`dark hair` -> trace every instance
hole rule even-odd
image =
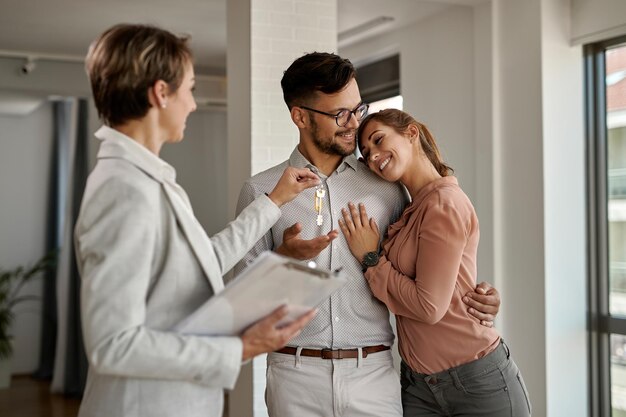
[[[148,98],[148,90],[157,80],[163,80],[168,84],[170,93],[176,92],[182,81],[185,71],[185,64],[192,60],[192,54],[188,44],[188,37],[179,37],[165,30],[150,25],[120,24],[108,29],[91,44],[86,59],[86,68],[98,113],[105,124],[112,126],[145,116],[151,107]]]
[[[284,73],[281,82],[284,99],[289,109],[296,105],[301,105],[313,98],[318,91],[327,94],[336,93],[344,88],[356,74],[354,67],[350,61],[342,58],[335,54],[316,52],[305,55],[295,60]]]
[[[451,167],[444,162],[434,138],[428,128],[423,124],[417,121],[409,114],[400,110],[394,109],[386,109],[369,115],[361,121],[357,134],[359,141],[366,126],[372,121],[377,121],[391,128],[398,133],[403,135],[407,132],[410,125],[414,125],[418,128],[421,147],[430,161],[441,176],[446,176],[451,175],[454,171]]]

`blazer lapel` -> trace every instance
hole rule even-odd
[[[218,262],[209,262],[210,258],[214,257],[213,249],[210,240],[204,230],[191,211],[184,204],[180,197],[172,187],[173,186],[164,181],[162,185],[173,209],[179,224],[189,243],[197,259],[210,283],[213,288],[215,294],[221,291],[224,287],[223,279],[221,275],[221,271],[215,266]]]
[[[196,258],[201,266],[204,273],[216,294],[222,290],[224,286],[221,270],[211,243],[204,230],[193,214],[186,194],[175,181],[175,170],[169,165],[136,142],[113,129],[103,126],[95,135],[103,141],[98,154],[98,158],[117,158],[126,160],[133,164],[155,180],[159,182],[167,197],[178,222],[192,249]]]

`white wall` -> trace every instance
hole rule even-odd
[[[504,301],[499,323],[500,331],[508,342],[530,390],[535,415],[546,416],[545,345],[545,316],[543,174],[541,76],[541,17],[539,0],[524,2],[502,0],[493,3],[494,44],[494,180],[495,262],[496,282]]]
[[[177,181],[188,193],[195,215],[210,236],[222,230],[231,218],[231,214],[228,210],[227,197],[228,193],[227,186],[227,144],[226,121],[227,116],[225,111],[207,110],[201,108],[189,116],[187,123],[184,140],[180,143],[173,145],[167,145],[162,149],[161,157],[173,166],[177,173]]]
[[[25,116],[0,116],[0,269],[13,269],[21,265],[31,265],[46,253],[46,228],[48,208],[48,190],[51,164],[52,134],[52,104],[43,102],[32,114]],[[21,304],[15,311],[16,315],[11,332],[14,336],[14,355],[12,363],[12,372],[17,373],[33,372],[38,366],[41,325],[41,308],[39,302],[34,301]],[[43,286],[41,279],[37,279],[24,288],[24,294],[41,295]]]
[[[585,152],[582,47],[569,45],[570,9],[566,3],[543,0],[542,5],[542,79],[544,202],[546,330],[546,346],[547,416],[571,416],[584,413],[588,406],[588,381],[586,315],[586,229]]]
[[[474,150],[475,176],[475,197],[473,201],[480,223],[480,244],[478,250],[478,268],[480,279],[493,283],[495,275],[494,266],[494,233],[493,212],[494,208],[493,193],[494,178],[493,173],[493,97],[492,52],[493,36],[491,24],[491,3],[486,1],[483,5],[474,8],[474,22],[473,26],[474,44],[474,53],[473,57],[474,69],[474,102],[473,106],[475,146]]]
[[[583,121],[583,81],[581,48],[570,46],[570,9],[568,3],[545,0],[518,2],[512,0],[494,2],[493,14],[495,42],[494,55],[494,176],[497,180],[494,189],[496,238],[495,245],[496,273],[500,280],[503,297],[502,332],[511,343],[530,390],[535,415],[566,416],[588,414],[586,308],[585,180]]]

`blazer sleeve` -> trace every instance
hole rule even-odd
[[[435,204],[427,209],[420,227],[410,239],[416,239],[415,279],[408,277],[396,269],[386,257],[382,256],[378,264],[366,271],[365,276],[374,295],[380,300],[385,303],[392,313],[430,324],[438,323],[448,311],[456,284],[466,240],[466,228],[462,216],[453,206],[445,204]]]
[[[246,254],[268,231],[281,217],[281,210],[267,195],[261,194],[240,210],[238,210],[236,219],[229,223],[225,229],[210,238],[217,258],[221,268],[222,275],[226,274],[233,266],[243,258]]]
[[[91,366],[98,373],[125,377],[184,380],[216,388],[233,388],[241,365],[242,341],[236,337],[210,337],[188,336],[146,327],[146,300],[149,295],[151,279],[167,279],[168,277],[152,277],[152,265],[158,263],[155,247],[161,229],[158,202],[138,186],[115,178],[86,196],[75,230],[76,256],[82,279],[81,292],[81,307],[83,331],[87,356]],[[173,309],[177,300],[172,300]]]
[[[271,227],[265,233],[258,237],[256,242],[251,247],[248,251],[236,265],[234,270],[235,276],[245,269],[248,264],[250,263],[264,251],[270,251],[274,249],[274,246]],[[245,211],[255,199],[265,197],[265,195],[257,190],[255,188],[248,180],[241,189],[237,206],[236,212],[238,216],[244,213]]]

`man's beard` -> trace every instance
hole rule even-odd
[[[343,148],[339,143],[334,140],[334,138],[323,138],[319,136],[319,129],[317,124],[315,120],[311,118],[312,134],[313,142],[316,147],[322,152],[331,155],[338,155],[344,157],[354,153],[356,146],[356,139],[350,149]],[[344,133],[348,131],[347,130],[339,133]]]

